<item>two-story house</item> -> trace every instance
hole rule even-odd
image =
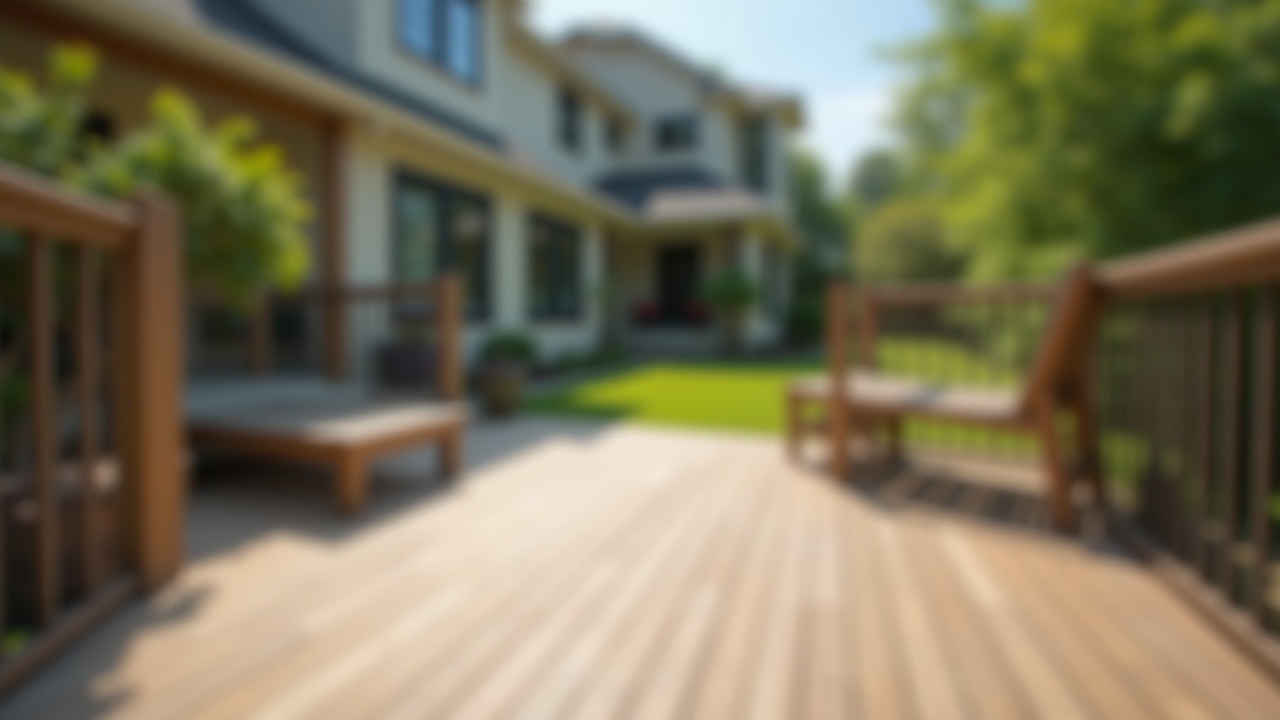
[[[470,348],[496,330],[526,330],[547,356],[590,351],[608,339],[640,348],[694,350],[713,347],[716,334],[700,291],[711,274],[735,265],[756,280],[761,298],[748,319],[749,341],[763,347],[779,339],[787,302],[788,260],[795,243],[787,222],[786,143],[803,119],[795,97],[729,82],[637,31],[611,26],[583,27],[558,43],[546,40],[528,28],[521,0],[14,0],[0,4],[0,65],[39,74],[53,45],[81,40],[98,48],[104,63],[91,99],[95,132],[122,135],[145,121],[150,94],[163,86],[179,86],[214,120],[247,114],[306,179],[314,206],[315,284],[420,281],[450,267],[464,276]]]

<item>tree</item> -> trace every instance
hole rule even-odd
[[[172,196],[184,212],[187,271],[194,285],[220,294],[229,301],[244,303],[271,287],[295,285],[304,278],[309,262],[306,226],[310,213],[299,177],[287,168],[278,147],[259,143],[256,130],[248,119],[234,119],[207,129],[194,105],[175,90],[160,91],[153,100],[151,125],[108,147],[95,144],[83,130],[87,104],[85,97],[96,75],[96,55],[86,47],[61,47],[52,54],[45,90],[38,89],[29,77],[0,68],[0,158],[99,195],[120,199],[151,187]]]
[[[936,203],[924,198],[899,198],[886,202],[861,228],[857,245],[857,265],[860,278],[873,283],[911,281],[955,280],[963,268],[963,257],[948,245],[942,216]]]
[[[850,178],[849,193],[851,199],[862,214],[870,214],[886,202],[903,191],[904,175],[900,160],[895,152],[888,149],[880,148],[869,151],[860,157],[856,163]]]
[[[794,344],[802,345],[811,343],[819,338],[822,332],[824,300],[823,291],[829,278],[833,275],[846,271],[848,266],[848,237],[850,220],[845,208],[833,197],[825,170],[819,160],[809,152],[796,149],[790,156],[791,197],[792,223],[801,235],[803,247],[792,266],[793,292],[787,319],[787,338]]]
[[[1140,250],[1268,216],[1280,209],[1280,132],[1280,0],[1031,0],[1024,6],[953,0],[947,2],[945,30],[910,51],[918,76],[900,113],[909,154],[940,198],[949,236],[972,257],[966,272],[974,279],[1045,276],[1080,257],[1105,257]]]

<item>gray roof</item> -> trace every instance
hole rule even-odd
[[[700,168],[690,166],[614,173],[596,180],[596,188],[635,210],[646,220],[667,222],[690,221],[710,218],[737,217],[756,215],[768,211],[761,197],[747,189],[731,185]]]
[[[270,51],[319,70],[417,116],[491,149],[502,149],[506,144],[502,136],[490,129],[476,124],[447,110],[416,97],[355,68],[337,62],[317,52],[286,28],[248,3],[237,0],[165,0],[170,4],[176,2],[187,4],[212,26]]]

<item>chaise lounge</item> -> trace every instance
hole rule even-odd
[[[788,388],[787,444],[794,458],[807,431],[822,428],[830,439],[830,464],[836,477],[847,478],[852,468],[848,439],[857,436],[870,437],[878,428],[887,431],[892,455],[900,452],[903,419],[917,417],[1028,433],[1038,441],[1055,525],[1064,531],[1075,526],[1075,512],[1071,494],[1072,481],[1059,433],[1058,416],[1065,411],[1074,421],[1074,435],[1081,471],[1101,501],[1101,484],[1096,470],[1098,455],[1094,410],[1085,380],[1099,316],[1100,297],[1091,272],[1082,267],[1070,273],[1061,284],[1029,371],[1018,389],[1008,391],[945,386],[864,370],[848,371],[850,339],[847,294],[843,286],[834,286],[830,295],[827,339],[830,369],[825,375],[798,381]],[[823,407],[824,417],[817,425],[806,421],[809,406]]]

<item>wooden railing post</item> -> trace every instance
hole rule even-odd
[[[55,475],[57,423],[56,416],[56,354],[53,244],[47,235],[36,234],[28,241],[26,270],[29,294],[28,304],[31,345],[32,425],[34,429],[34,465],[35,497],[38,509],[38,521],[36,529],[36,610],[40,625],[47,628],[56,618],[60,605],[62,583],[59,538],[60,509]]]
[[[182,371],[182,327],[183,269],[181,261],[180,224],[177,209],[160,198],[148,196],[135,201],[139,229],[134,241],[122,252],[117,289],[121,326],[118,341],[122,385],[116,423],[120,429],[123,461],[124,549],[125,556],[144,590],[155,590],[175,575],[182,561],[186,486],[183,464]]]
[[[267,293],[261,298],[255,301],[249,321],[250,326],[249,341],[249,373],[257,378],[270,374],[273,363],[273,329],[272,317],[273,313],[271,299]]]
[[[873,293],[868,289],[864,289],[859,294],[859,354],[860,366],[867,371],[876,369],[877,364],[878,320],[878,311]]]
[[[437,282],[436,290],[437,294],[436,303],[438,330],[439,359],[437,366],[437,378],[438,392],[443,400],[460,400],[464,393],[463,348],[462,328],[464,311],[460,278],[454,272],[442,276]]]
[[[829,436],[831,472],[841,481],[846,478],[850,469],[849,438],[849,410],[847,381],[849,353],[849,292],[845,281],[835,281],[828,287],[826,321],[826,350],[831,394],[828,402],[827,427]]]

